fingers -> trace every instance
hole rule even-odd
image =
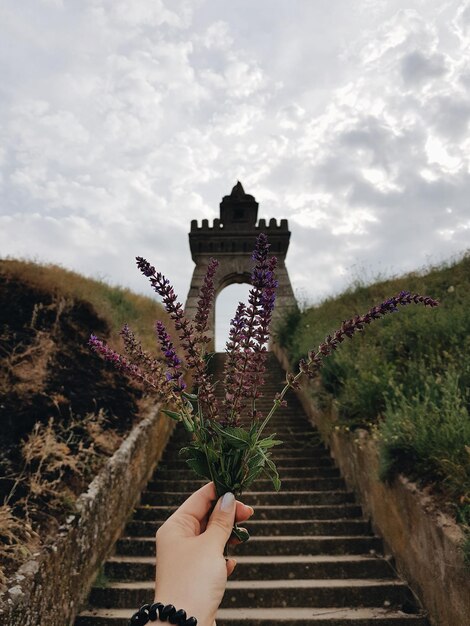
[[[200,523],[209,512],[214,502],[217,498],[214,483],[211,482],[205,485],[191,495],[175,512],[172,517],[179,515],[189,515],[195,518]]]
[[[251,506],[245,505],[237,500],[236,514],[235,519],[236,523],[247,521],[254,514],[254,510]],[[237,545],[241,543],[241,540],[234,536],[231,536],[228,542],[231,545]],[[242,530],[246,530],[245,528],[238,526]]]
[[[185,536],[191,536],[198,535],[206,531],[206,528],[209,522],[208,516],[217,498],[214,482],[205,485],[191,495],[170,517],[165,524],[167,529]],[[253,508],[242,503],[243,502],[236,501],[234,509],[235,513],[234,521],[239,522],[247,521],[253,514]],[[220,501],[215,505],[214,514],[220,505]],[[221,520],[214,522],[217,524]]]
[[[233,572],[237,563],[235,559],[231,558],[226,558],[227,577],[229,577]]]
[[[219,499],[208,521],[205,534],[208,540],[213,542],[222,552],[225,545],[229,538],[235,521],[236,501],[233,493],[228,492]]]
[[[237,500],[236,502],[235,521],[237,523],[246,521],[255,513],[252,507],[244,504]],[[206,519],[201,522],[200,529],[200,533],[205,531],[208,520]],[[234,543],[239,543],[238,541]]]
[[[235,522],[243,522],[249,519],[254,513],[253,507],[244,504],[241,502],[237,501],[235,517]]]
[[[192,515],[201,523],[208,513],[217,497],[214,484],[212,482],[205,485],[191,495],[178,509],[174,514],[182,513]],[[252,507],[237,501],[236,507],[235,520],[238,522],[246,521],[254,512]]]

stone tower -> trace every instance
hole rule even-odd
[[[197,220],[192,220],[189,239],[192,258],[196,265],[193,274],[185,308],[188,317],[193,318],[197,308],[198,294],[204,278],[210,257],[218,258],[219,265],[215,280],[216,297],[226,287],[235,283],[251,283],[250,277],[253,264],[251,256],[259,232],[265,232],[271,245],[270,252],[278,258],[277,278],[279,283],[273,321],[274,328],[277,320],[287,312],[295,309],[297,305],[285,264],[290,237],[287,219],[282,219],[278,225],[273,217],[267,226],[265,218],[257,222],[258,204],[252,195],[246,194],[240,182],[237,182],[230,195],[223,198],[220,204],[220,218],[213,221],[213,226],[209,226],[208,219],[202,220],[202,225],[198,226]],[[207,346],[210,351],[214,349],[214,335],[215,317],[213,309],[209,324],[209,335],[212,339],[212,345]]]

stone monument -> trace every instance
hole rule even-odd
[[[264,218],[257,221],[258,204],[252,195],[246,194],[240,182],[237,182],[230,195],[223,198],[220,204],[220,218],[214,220],[211,227],[207,219],[202,219],[202,225],[198,226],[197,220],[192,220],[189,240],[192,258],[196,265],[193,274],[185,308],[188,317],[193,319],[197,308],[198,294],[204,278],[210,257],[218,258],[219,265],[215,279],[215,287],[216,297],[226,287],[235,283],[250,283],[250,276],[253,263],[251,256],[259,232],[265,232],[271,245],[270,252],[278,258],[277,277],[279,284],[272,326],[274,329],[277,321],[287,312],[298,308],[285,264],[290,237],[287,219],[281,219],[279,226],[275,218],[269,219],[269,226]],[[208,346],[209,351],[214,350],[214,337],[215,315],[214,307],[210,316],[208,335],[212,340],[212,344]]]

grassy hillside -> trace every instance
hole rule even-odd
[[[374,430],[380,441],[382,478],[388,481],[400,471],[433,486],[456,511],[459,519],[465,523],[470,522],[470,253],[463,258],[420,273],[414,273],[369,285],[357,283],[340,296],[332,298],[287,319],[279,332],[279,341],[288,351],[293,366],[310,349],[315,347],[344,320],[361,313],[404,289],[437,298],[441,304],[435,310],[413,305],[403,308],[366,328],[364,332],[341,345],[334,355],[326,359],[320,375],[323,401],[335,401],[343,425],[348,428],[364,427]]]
[[[92,307],[96,313],[107,325],[110,343],[118,347],[122,344],[118,336],[123,324],[127,322],[141,339],[145,347],[152,350],[155,345],[153,326],[156,318],[167,321],[166,313],[163,308],[155,299],[134,293],[128,289],[109,285],[104,282],[87,278],[77,273],[52,264],[43,265],[19,260],[0,260],[0,274],[3,282],[9,277],[20,284],[30,285],[55,299],[69,299],[86,302]],[[5,294],[0,293],[3,302]],[[149,286],[149,294],[153,293]]]
[[[86,487],[106,458],[113,453],[140,414],[144,403],[141,389],[93,353],[87,344],[91,332],[95,333],[118,350],[122,350],[119,331],[126,321],[146,346],[154,353],[153,325],[156,319],[168,320],[166,314],[156,301],[52,265],[43,265],[13,260],[0,260],[0,586],[11,569],[56,529],[63,517],[73,509],[75,499]]]

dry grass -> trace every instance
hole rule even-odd
[[[109,427],[104,411],[100,410],[97,414],[89,413],[83,418],[71,418],[67,424],[57,423],[51,417],[47,424],[36,423],[32,431],[23,443],[21,450],[25,464],[23,473],[27,482],[29,498],[36,496],[48,500],[49,506],[54,509],[59,508],[73,500],[83,491],[88,481],[100,467],[106,458],[114,453],[122,441],[122,436]]]
[[[83,418],[72,418],[66,425],[56,422],[51,418],[46,424],[36,423],[32,431],[21,445],[23,467],[6,501],[0,508],[0,586],[6,582],[8,574],[15,570],[31,553],[33,547],[39,547],[41,542],[57,525],[63,514],[74,510],[74,503],[103,464],[116,451],[123,439],[115,430],[110,429],[104,412],[100,411],[96,414],[89,414]],[[16,497],[19,491],[21,497]]]
[[[0,589],[6,584],[8,567],[16,564],[29,556],[38,542],[38,537],[27,520],[16,517],[13,513],[12,509],[7,503],[0,507]]]
[[[0,369],[0,393],[8,393],[14,383],[17,394],[24,394],[43,386],[47,375],[48,362],[56,350],[56,345],[50,334],[42,331],[36,331],[34,338],[26,345],[20,341],[10,349],[3,347],[2,352],[2,361]]]
[[[47,424],[36,423],[31,434],[27,437],[22,446],[22,455],[24,460],[28,485],[29,497],[51,498],[60,502],[64,496],[70,496],[69,489],[64,480],[66,473],[75,474],[81,477],[80,457],[73,455],[69,446],[65,443],[64,438],[70,426],[62,427],[54,424],[54,419],[50,418]]]
[[[161,319],[172,333],[172,325],[162,306],[152,298],[134,294],[129,290],[85,277],[55,265],[44,265],[13,259],[0,260],[0,285],[5,285],[5,293],[12,294],[0,325],[0,394],[10,397],[13,415],[19,409],[27,426],[17,438],[6,438],[7,447],[3,461],[6,499],[0,509],[0,586],[29,554],[32,546],[39,547],[41,543],[50,538],[68,513],[74,510],[75,501],[122,442],[126,430],[132,426],[132,416],[152,399],[144,396],[136,407],[123,415],[111,407],[109,398],[105,404],[111,417],[109,421],[98,397],[119,397],[132,408],[132,403],[137,394],[127,396],[122,390],[123,380],[106,374],[89,392],[90,402],[86,399],[76,410],[80,380],[90,380],[82,374],[88,370],[86,339],[92,331],[102,335],[109,331],[103,338],[116,350],[123,352],[120,332],[125,322],[130,326],[146,351],[157,355],[154,327],[155,319]],[[97,368],[96,357],[90,351],[90,358]],[[72,377],[68,373],[75,365],[77,370]],[[115,389],[104,389],[108,381]],[[24,399],[23,406],[16,398]]]

